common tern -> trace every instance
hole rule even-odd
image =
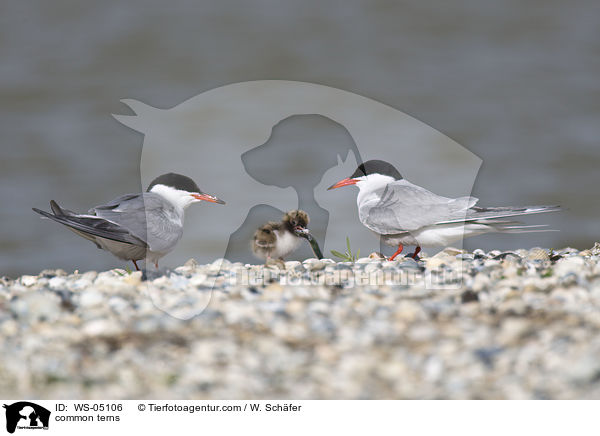
[[[561,210],[559,206],[493,207],[476,207],[477,198],[468,196],[457,198],[450,198],[437,195],[404,179],[394,166],[382,160],[370,160],[359,165],[352,175],[330,186],[329,190],[345,186],[356,185],[359,189],[357,200],[359,218],[362,224],[381,237],[385,244],[397,247],[397,251],[388,260],[394,260],[396,256],[402,252],[404,245],[411,245],[416,247],[413,258],[417,257],[422,245],[429,246],[447,246],[453,242],[463,238],[491,232],[520,233],[538,231],[532,229],[543,226],[526,226],[514,221],[510,217]]]
[[[53,199],[50,203],[52,213],[33,208],[35,212],[64,225],[82,237],[95,243],[97,247],[108,251],[120,259],[133,261],[137,271],[139,268],[136,261],[147,258],[158,268],[158,260],[173,250],[183,234],[184,210],[193,203],[204,201],[222,204],[226,203],[212,195],[203,192],[191,178],[176,173],[168,173],[160,176],[153,180],[145,193],[129,194],[123,195],[105,204],[94,207],[86,214],[79,214],[60,207]]]
[[[269,222],[258,229],[254,235],[252,247],[254,254],[268,263],[273,259],[280,262],[283,261],[283,258],[298,248],[302,240],[308,232],[309,217],[307,213],[301,210],[295,210],[285,213],[281,222]]]

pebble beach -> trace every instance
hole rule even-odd
[[[600,399],[600,243],[587,250],[534,248],[511,251],[471,252],[449,248],[431,257],[424,253],[418,261],[403,256],[392,262],[375,258],[362,258],[353,263],[311,259],[301,262],[285,262],[285,269],[217,260],[204,266],[191,260],[176,269],[142,278],[142,273],[122,270],[75,272],[45,270],[36,276],[0,279],[0,394],[3,398],[60,399],[490,399]]]

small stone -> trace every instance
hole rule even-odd
[[[207,266],[207,271],[211,273],[219,273],[222,269],[226,269],[227,268],[231,265],[231,262],[226,259],[218,259],[213,262]]]
[[[395,314],[396,318],[400,319],[406,322],[413,322],[419,320],[427,320],[427,315],[423,308],[417,303],[412,301],[404,300],[397,305],[395,310]]]
[[[42,277],[51,278],[56,276],[57,275],[55,270],[47,269],[45,269],[40,272],[40,276]]]
[[[446,247],[442,252],[450,256],[457,256],[457,255],[466,253],[466,250],[452,247]]]
[[[312,262],[308,264],[308,269],[311,271],[319,271],[324,269],[327,265],[327,263],[319,260],[314,261],[316,262]]]
[[[199,287],[205,285],[206,282],[208,277],[206,274],[199,273],[195,273],[189,280],[189,284],[190,286]]]
[[[378,252],[373,252],[368,256],[370,260],[371,259],[386,259],[386,258],[382,253]]]
[[[195,259],[191,258],[183,265],[176,268],[175,267],[175,272],[186,275],[193,274],[196,270],[198,268],[198,264]]]
[[[367,273],[372,273],[381,269],[381,263],[377,262],[375,262],[367,264],[364,270]]]
[[[392,265],[400,265],[404,268],[419,268],[419,263],[414,259],[410,257],[401,257],[394,260],[396,261],[388,262],[384,263],[385,266]]]
[[[498,307],[498,311],[504,316],[522,316],[526,315],[529,310],[528,305],[522,299],[518,298],[511,298],[506,301],[502,302]]]
[[[284,261],[280,259],[268,259],[265,263],[265,268],[276,269],[285,270],[286,266]]]
[[[66,280],[62,277],[58,276],[50,279],[48,284],[51,289],[61,289],[65,287],[66,285]]]
[[[526,258],[529,260],[548,260],[550,259],[548,251],[541,248],[533,248],[527,253]]]
[[[37,277],[35,276],[27,275],[23,275],[20,280],[22,285],[29,287],[33,286],[37,281]]]
[[[575,256],[564,258],[557,261],[554,267],[554,275],[561,276],[571,273],[579,274],[582,270],[585,265],[585,261],[583,258]]]
[[[113,321],[105,319],[97,319],[88,322],[84,324],[83,329],[83,333],[90,336],[109,336],[118,334],[121,330],[117,324]]]
[[[408,331],[407,336],[409,340],[417,342],[430,342],[435,339],[438,334],[437,328],[429,324],[419,323],[414,326]]]
[[[305,306],[306,306],[304,302],[298,300],[294,300],[289,302],[286,306],[286,312],[287,312],[293,315],[298,315],[305,311]]]
[[[486,290],[491,284],[491,280],[488,274],[484,273],[478,273],[475,277],[472,285],[473,291],[478,292],[480,292]]]
[[[437,382],[443,376],[444,370],[444,366],[443,362],[439,357],[432,356],[426,361],[424,369],[425,379],[431,382]]]
[[[129,303],[124,299],[120,297],[114,296],[110,297],[107,303],[109,307],[118,313],[122,313],[129,307]]]
[[[499,260],[507,260],[512,262],[516,262],[520,260],[520,256],[516,253],[511,251],[506,251],[500,253],[493,257],[494,259]]]
[[[24,319],[31,323],[42,321],[52,322],[59,318],[61,314],[60,303],[59,297],[53,293],[45,292],[26,293],[22,298],[18,298],[10,302],[11,311],[19,318]]]
[[[80,279],[85,279],[93,282],[97,277],[98,273],[95,271],[88,271],[80,276]]]
[[[562,249],[553,251],[555,254],[560,256],[567,257],[570,255],[575,255],[580,251],[572,247],[567,247]]]
[[[81,277],[73,283],[71,284],[70,289],[75,290],[83,290],[88,288],[92,285],[92,281],[87,278]]]
[[[0,331],[1,331],[3,335],[9,336],[13,336],[17,334],[19,330],[19,326],[17,322],[11,319],[5,321],[1,324]]]
[[[442,251],[431,257],[426,260],[426,267],[429,269],[436,269],[444,265],[449,265],[455,262],[456,258],[447,254],[443,251]]]
[[[556,283],[556,279],[551,277],[547,278],[532,277],[530,278],[526,278],[522,283],[522,288],[523,292],[546,292],[551,290]]]
[[[520,270],[517,265],[513,262],[507,262],[507,258],[502,262],[503,266],[503,274],[502,274],[505,279],[514,279],[518,277],[520,273]]]
[[[530,323],[527,319],[510,317],[505,320],[502,324],[498,337],[499,342],[504,345],[509,345],[514,343],[518,341],[527,334],[530,330]]]
[[[91,308],[96,306],[101,305],[106,301],[102,293],[93,289],[89,289],[82,293],[79,302],[82,308]]]
[[[185,262],[184,266],[188,268],[194,269],[198,267],[198,265],[197,261],[193,258],[192,258]]]
[[[461,295],[461,303],[466,303],[475,302],[479,301],[479,298],[478,293],[472,290],[465,290]]]
[[[574,383],[586,385],[597,381],[598,376],[600,373],[600,363],[598,360],[596,355],[588,355],[571,363],[567,369],[569,377]]]
[[[335,266],[335,270],[350,270],[353,268],[354,264],[351,262],[340,262]]]
[[[142,283],[142,271],[135,271],[128,274],[126,274],[123,279],[123,282],[132,285],[136,286]]]

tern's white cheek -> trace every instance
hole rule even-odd
[[[359,179],[360,181],[356,185],[360,191],[357,198],[357,203],[360,204],[373,193],[379,189],[383,189],[390,183],[394,182],[395,179],[391,177],[378,174],[369,174],[371,175],[364,176]]]
[[[172,204],[178,209],[185,209],[190,205],[198,200],[191,196],[189,192],[177,189],[163,185],[155,185],[151,190],[151,191],[160,195]]]

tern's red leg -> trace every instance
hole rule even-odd
[[[154,266],[155,264],[156,269],[158,269],[158,261],[159,260],[155,261]]]
[[[412,253],[412,258],[416,260],[419,253],[420,253],[421,249],[421,247],[417,246],[413,254]]]
[[[134,264],[137,271],[141,271],[140,270],[135,260],[132,260]]]
[[[395,256],[400,255],[403,250],[403,245],[399,243],[397,251],[387,260],[392,261],[397,257]]]

